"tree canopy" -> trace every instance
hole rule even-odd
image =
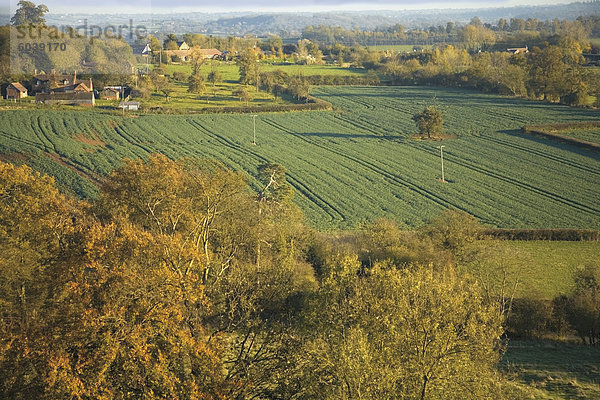
[[[443,131],[443,116],[441,111],[435,106],[431,105],[426,107],[420,112],[415,114],[413,118],[417,126],[422,137],[429,139],[439,137]]]
[[[52,179],[22,167],[0,162],[0,348],[0,398],[149,399],[294,399],[501,398],[522,398],[495,368],[500,355],[503,315],[497,302],[488,300],[475,278],[454,268],[452,252],[469,242],[473,229],[443,229],[460,218],[443,218],[431,235],[403,234],[391,223],[382,221],[366,225],[356,242],[323,239],[304,224],[282,165],[268,162],[258,166],[261,179],[259,192],[252,190],[244,176],[215,161],[191,159],[171,160],[159,154],[144,160],[126,160],[101,184],[99,198],[89,203],[60,195]]]
[[[43,4],[36,5],[32,2],[25,0],[21,0],[17,3],[18,7],[14,15],[11,19],[11,24],[15,26],[33,24],[44,24],[45,20],[44,16],[49,10],[47,6]]]

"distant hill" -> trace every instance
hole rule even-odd
[[[208,13],[196,12],[164,14],[121,14],[117,15],[101,14],[61,14],[49,13],[46,17],[48,25],[65,26],[79,26],[85,19],[90,24],[102,26],[128,24],[132,21],[134,25],[142,25],[152,33],[162,37],[169,33],[200,33],[225,36],[230,35],[242,36],[248,34],[263,36],[270,34],[277,34],[287,37],[298,36],[304,27],[311,25],[316,26],[321,25],[340,26],[346,29],[371,29],[400,23],[408,28],[427,27],[433,25],[440,25],[450,21],[460,24],[467,24],[475,15],[485,22],[496,23],[499,18],[524,18],[536,18],[540,20],[555,19],[575,19],[579,16],[600,15],[600,0],[559,5],[525,6],[489,8],[390,11],[330,12],[306,13],[256,13],[252,12]],[[0,25],[7,24],[11,17],[7,15],[0,15]]]

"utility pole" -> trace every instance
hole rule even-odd
[[[439,150],[440,148],[441,166],[441,181],[445,183],[446,182],[444,178],[444,171],[443,154],[443,149],[445,146],[441,145],[443,146],[438,146]]]
[[[253,145],[256,145],[256,119],[257,115],[251,115],[253,118]]]

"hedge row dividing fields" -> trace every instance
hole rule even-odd
[[[248,115],[144,115],[133,118],[89,112],[47,111],[8,111],[0,113],[0,158],[25,163],[55,176],[60,184],[83,196],[95,196],[93,183],[119,165],[122,158],[146,157],[150,153],[159,152],[173,158],[185,156],[217,158],[236,170],[245,171],[254,185],[258,164],[268,161],[284,164],[296,193],[296,201],[313,225],[325,229],[356,227],[361,221],[382,217],[394,218],[406,227],[416,227],[448,206],[464,210],[493,226],[507,228],[600,228],[600,154],[570,145],[521,134],[520,128],[527,124],[598,120],[599,112],[451,89],[412,87],[319,87],[315,95],[334,104],[335,111],[260,114],[256,119],[257,145],[252,145],[252,118]],[[416,131],[412,115],[433,101],[444,110],[446,132],[456,138],[438,142],[419,141],[411,138]],[[447,184],[440,182],[439,145],[443,145]]]

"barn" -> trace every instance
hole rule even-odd
[[[25,97],[28,97],[27,89],[20,83],[18,82],[14,82],[9,84],[6,90],[6,99],[9,100],[19,100]]]

